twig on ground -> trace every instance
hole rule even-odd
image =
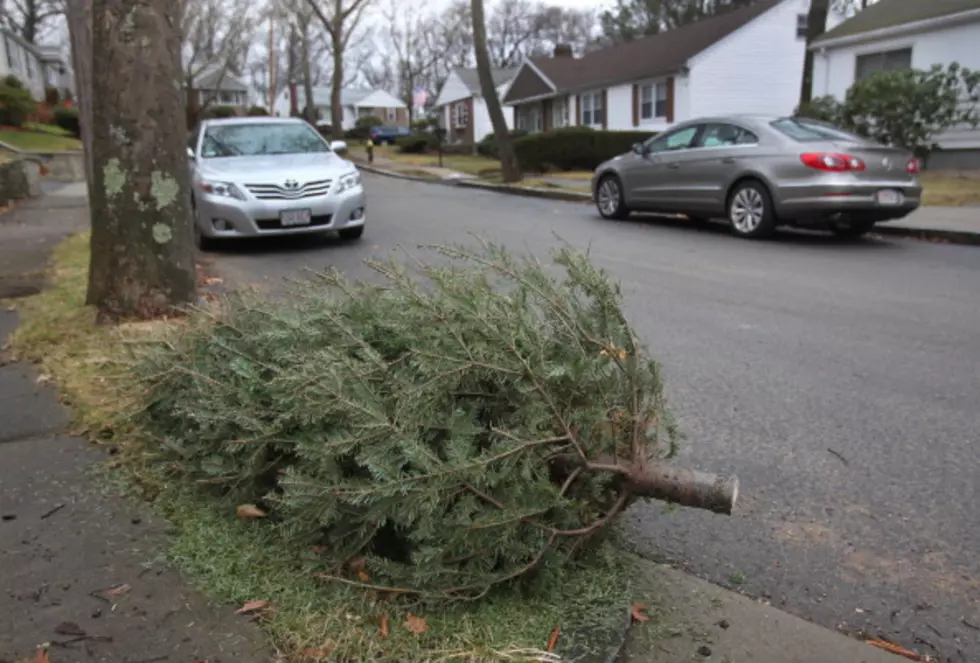
[[[849,461],[840,453],[833,449],[828,447],[827,451],[836,457],[845,465],[849,465]]]
[[[64,503],[57,505],[48,511],[41,515],[40,519],[44,520],[55,514],[66,506]]]

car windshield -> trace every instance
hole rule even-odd
[[[859,136],[826,124],[814,122],[798,118],[784,118],[770,123],[773,128],[799,142],[816,142],[828,140],[845,140],[851,142],[862,142],[866,141]]]
[[[201,152],[203,158],[212,158],[329,152],[330,148],[310,126],[299,123],[240,123],[211,126],[207,128],[203,138]]]

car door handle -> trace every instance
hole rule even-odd
[[[732,164],[736,163],[736,158],[734,157],[726,157],[721,159],[721,163],[726,164]]]

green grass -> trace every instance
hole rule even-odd
[[[348,660],[399,663],[407,661],[552,661],[571,653],[606,648],[606,639],[621,634],[630,600],[631,564],[610,544],[603,545],[585,565],[546,570],[528,589],[505,588],[479,602],[432,606],[382,600],[376,593],[318,578],[317,573],[332,572],[313,550],[287,546],[267,521],[245,521],[235,517],[235,506],[158,475],[145,456],[125,415],[136,403],[137,387],[128,376],[126,348],[183,321],[166,320],[115,326],[97,326],[93,308],[84,306],[88,260],[88,235],[72,237],[54,250],[50,289],[38,295],[9,303],[20,311],[21,325],[10,341],[14,356],[40,363],[41,371],[51,376],[75,411],[77,427],[96,442],[109,437],[119,450],[103,473],[108,481],[147,501],[171,523],[170,561],[207,595],[233,606],[256,600],[274,601],[274,612],[259,623],[287,661]],[[409,612],[425,619],[428,630],[419,636],[403,625]],[[556,625],[561,633],[553,655],[544,651]],[[381,619],[388,618],[388,638],[381,638]],[[310,655],[318,651],[332,657]]]
[[[77,151],[82,149],[82,142],[66,134],[58,127],[48,127],[44,125],[31,125],[30,123],[21,130],[8,129],[0,131],[0,141],[23,151],[41,153],[67,151]]]

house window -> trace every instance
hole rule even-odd
[[[386,122],[395,122],[397,118],[397,109],[393,108],[386,108]]]
[[[517,116],[517,128],[524,131],[531,132],[538,132],[542,130],[542,109],[540,103],[534,103],[518,107]]]
[[[454,105],[453,118],[453,126],[456,128],[464,128],[468,126],[468,108],[466,102],[461,102]]]
[[[660,82],[658,83],[641,86],[640,113],[641,120],[652,120],[656,118],[667,118],[668,98],[668,91],[666,82]]]
[[[11,43],[11,40],[5,38],[5,47],[8,64],[11,72],[18,72],[20,68],[18,45]]]
[[[34,80],[36,77],[36,67],[35,62],[33,57],[28,53],[25,60],[26,64],[27,75],[30,80]]]
[[[879,72],[911,68],[912,48],[894,50],[865,54],[856,56],[855,75],[855,82]]]
[[[367,117],[372,115],[372,109],[364,107],[357,107],[357,117]]]
[[[582,126],[601,126],[603,123],[603,94],[598,92],[583,95],[581,99],[582,103]]]
[[[808,14],[797,14],[797,23],[796,34],[797,38],[806,38],[808,31]]]
[[[569,124],[569,109],[567,99],[562,98],[554,100],[552,110],[552,126],[556,128],[568,126]]]

